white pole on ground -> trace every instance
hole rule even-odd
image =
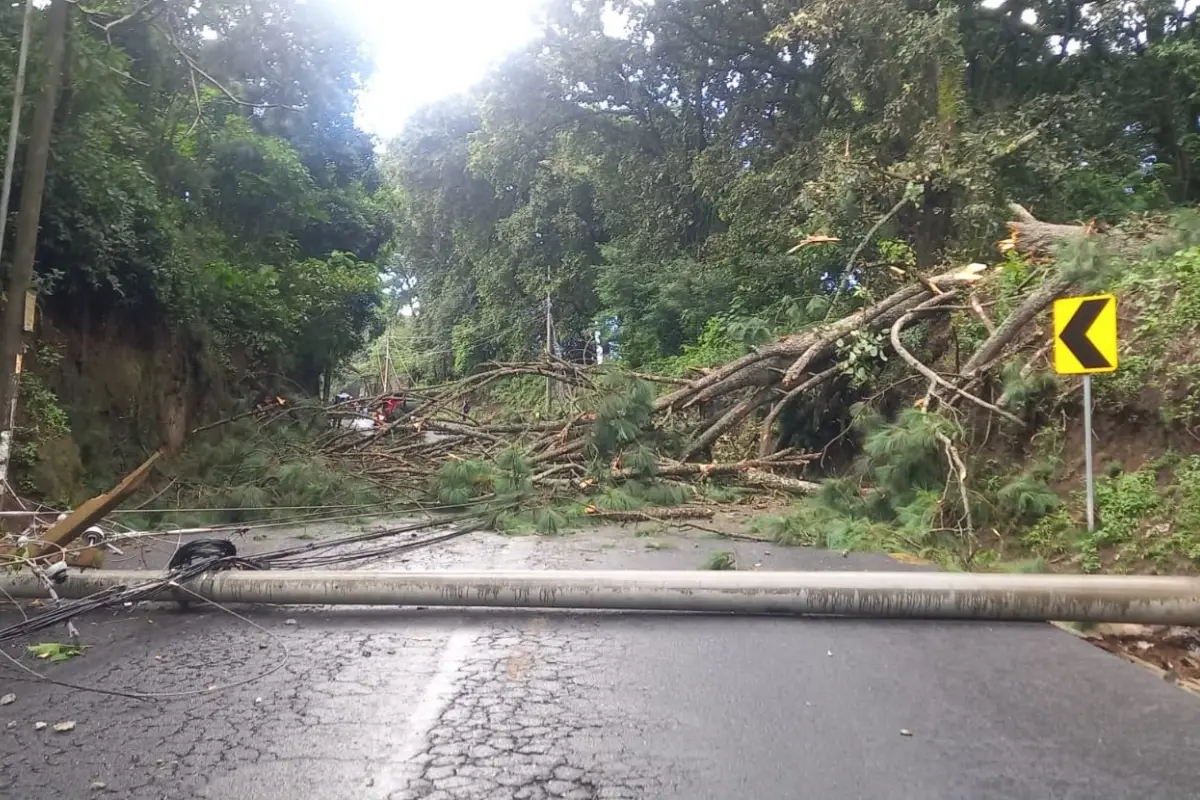
[[[1183,577],[1026,574],[986,574],[896,571],[878,572],[594,571],[400,572],[267,570],[222,572],[190,581],[188,589],[214,602],[322,605],[482,607],[796,614],[889,618],[1109,622],[1200,626],[1200,579]],[[119,586],[127,587],[162,579],[161,573],[142,571],[74,571],[55,589],[62,598],[79,598]],[[28,572],[0,577],[0,593],[17,598],[45,598],[47,588]],[[169,589],[155,599],[175,600]]]

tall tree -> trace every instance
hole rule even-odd
[[[499,354],[530,354],[539,348],[538,310],[546,287],[564,316],[560,329],[577,336],[596,324],[615,326],[624,356],[636,363],[679,353],[715,324],[726,340],[753,341],[778,325],[795,326],[825,316],[830,303],[858,304],[891,288],[894,267],[929,267],[948,258],[977,256],[1000,235],[1003,204],[1018,200],[1046,219],[1110,218],[1197,199],[1198,111],[1194,77],[1199,59],[1193,10],[1171,4],[1079,3],[1072,0],[942,0],[657,0],[555,0],[542,38],[501,66],[469,95],[426,112],[391,148],[389,172],[405,200],[399,211],[402,229],[426,234],[401,237],[398,245],[420,299],[419,332],[433,339],[454,342],[458,370]],[[787,253],[797,242],[812,234],[837,242]],[[609,26],[614,10],[624,22],[619,36]],[[426,202],[451,191],[454,202]],[[500,318],[519,323],[509,334]],[[456,124],[431,124],[452,114]]]
[[[66,0],[55,0],[49,7],[45,44],[46,58],[26,155],[14,255],[9,271],[0,340],[0,367],[6,376],[0,396],[0,427],[7,431],[9,423],[8,409],[17,390],[18,375],[16,361],[23,348],[22,336],[27,294],[31,288],[54,118],[65,66],[66,36],[71,10]]]

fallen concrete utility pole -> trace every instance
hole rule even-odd
[[[1177,577],[1032,575],[915,572],[564,571],[478,572],[234,571],[201,577],[187,585],[192,592],[220,603],[541,608],[801,614],[901,618],[1043,621],[1049,620],[1188,625],[1200,625],[1200,579]],[[141,571],[72,572],[56,589],[63,598],[81,598],[105,589],[163,579],[159,574]],[[47,597],[46,590],[33,575],[17,574],[0,578],[0,592],[16,598]],[[173,599],[169,590],[160,599]]]

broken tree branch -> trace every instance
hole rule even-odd
[[[941,376],[914,356],[904,346],[900,338],[900,334],[906,325],[920,313],[936,309],[935,302],[953,295],[942,295],[904,315],[895,322],[890,331],[890,341],[895,352],[911,367],[933,383],[957,394],[984,409],[1001,416],[1019,426],[1024,424],[1018,417],[956,386]]]
[[[787,408],[801,395],[813,389],[836,376],[841,370],[840,365],[835,365],[813,376],[788,392],[775,404],[761,426],[759,452],[760,457],[767,457],[774,448],[773,439],[773,427],[781,413]]]

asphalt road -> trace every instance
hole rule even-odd
[[[0,695],[13,691],[18,700],[0,709],[0,797],[25,799],[66,797],[368,800],[372,798],[677,798],[691,800],[894,798],[1194,798],[1200,796],[1200,700],[1052,626],[617,614],[522,613],[400,609],[239,609],[245,621],[218,611],[153,607],[102,613],[79,625],[92,649],[73,661],[39,668],[59,679],[110,690],[194,694],[148,702],[17,680],[15,671],[0,667]],[[708,540],[648,540],[610,533],[552,539],[505,539],[480,533],[405,563],[454,567],[696,568],[710,549],[736,549],[740,563],[768,569],[902,569],[885,557],[854,557]],[[34,726],[75,721],[69,733]]]

